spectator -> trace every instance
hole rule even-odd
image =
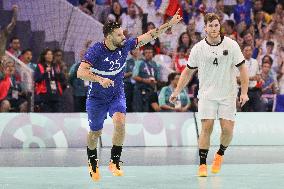
[[[133,96],[134,89],[134,85],[135,81],[132,78],[133,70],[136,63],[136,62],[140,60],[140,51],[139,49],[135,49],[131,51],[131,57],[126,61],[126,65],[124,79],[124,87],[126,98],[126,102],[127,112],[132,112]]]
[[[79,0],[79,9],[83,12],[91,16],[92,16],[94,12],[93,11],[94,3],[93,5],[93,0]]]
[[[147,45],[150,45],[154,48],[155,52],[154,54],[160,54],[161,51],[160,42],[159,38],[156,38],[156,39],[148,43]],[[155,28],[156,28],[154,24],[155,23],[149,22],[147,24],[147,28],[145,29],[147,29],[145,33]],[[143,50],[143,46],[142,48],[139,48]]]
[[[225,21],[230,19],[229,15],[226,14],[224,10],[224,0],[217,0],[216,2],[215,11],[220,17],[221,23],[224,23]]]
[[[179,46],[177,49],[177,54],[174,59],[174,61],[175,69],[177,73],[181,73],[183,71],[187,64],[188,56],[187,52],[187,48],[183,46]]]
[[[64,62],[63,57],[63,51],[60,49],[55,49],[53,52],[54,58],[54,62],[56,69],[57,73],[61,72],[62,73],[63,73],[65,77],[65,81],[69,80],[68,79],[68,68],[66,63]],[[67,84],[62,84],[65,85],[64,89],[65,87],[66,89],[66,85]]]
[[[13,37],[10,42],[10,47],[9,45],[8,51],[16,57],[18,58],[21,54],[21,49],[20,51],[21,46],[20,39],[17,37]]]
[[[225,36],[229,37],[234,40],[238,39],[237,38],[237,33],[235,29],[235,25],[233,20],[226,20],[223,26],[224,26],[224,32]]]
[[[283,14],[283,4],[279,3],[276,5],[275,11],[272,15],[273,19],[274,19],[278,16],[282,16]]]
[[[279,94],[277,94],[276,99],[275,112],[284,112],[284,64],[283,62],[280,66],[279,71],[277,77],[277,82],[279,90]]]
[[[28,110],[28,104],[27,102],[25,93],[22,91],[20,83],[20,78],[16,77],[15,66],[15,62],[11,59],[6,57],[6,59],[4,56],[4,71],[5,72],[0,75],[0,92],[1,90],[0,97],[0,112],[7,112],[11,111],[16,112],[27,112]]]
[[[149,112],[160,112],[161,110],[160,105],[159,107],[158,96],[157,92],[154,92],[150,94],[149,99],[149,106],[150,104],[149,108]]]
[[[272,63],[268,61],[263,61],[262,64],[261,78],[262,80],[262,94],[261,98],[263,106],[264,106],[263,109],[265,112],[271,112],[273,107],[274,99],[274,95],[276,94],[277,90],[276,86],[276,82],[272,76],[270,74]]]
[[[257,85],[260,80],[260,69],[257,60],[252,58],[252,47],[249,45],[245,45],[243,48],[243,54],[245,59],[245,63],[248,69],[249,77],[249,87],[248,91],[249,101],[242,107],[242,111],[246,112],[250,111],[254,111],[257,112],[261,111],[261,99],[260,101],[261,94],[261,90],[260,86]],[[238,77],[238,82],[240,82],[239,79]]]
[[[121,17],[123,13],[123,11],[120,3],[118,2],[120,1],[114,0],[112,3],[111,9],[110,12],[107,17],[107,21],[114,21],[119,23],[120,25],[122,22]]]
[[[7,41],[8,36],[12,31],[16,25],[18,11],[18,7],[17,5],[13,5],[12,7],[13,13],[12,19],[10,23],[5,27],[2,29],[1,27],[0,34],[0,42],[1,40],[0,47],[0,60],[2,60],[2,56],[6,55],[5,54],[5,52]]]
[[[241,23],[247,25],[245,26],[249,26],[250,25],[252,21],[251,20],[251,14],[252,4],[251,0],[237,0],[237,4],[234,8],[234,19],[237,25]]]
[[[61,102],[62,101],[61,97],[63,92],[61,84],[61,82],[64,82],[64,75],[57,70],[55,65],[53,61],[53,53],[50,49],[46,49],[41,53],[40,57],[37,69],[36,69],[34,77],[35,77],[35,103],[41,112],[58,112],[62,111]]]
[[[154,51],[152,47],[150,46],[145,46],[144,51],[143,50],[144,59],[143,60],[136,63],[134,69],[133,74],[133,78],[136,82],[134,86],[133,105],[133,111],[138,112],[148,112],[149,110],[149,99],[152,94],[157,90],[157,83],[160,79],[160,71],[158,65],[152,60],[154,55]]]
[[[107,19],[107,15],[105,13],[110,10],[111,4],[111,0],[97,0],[95,1],[94,12],[94,18],[104,24]]]
[[[266,53],[260,56],[260,59],[258,61],[262,60],[265,55],[267,57],[268,56],[273,60],[271,61],[272,63],[275,62],[274,65],[272,65],[273,69],[274,72],[276,66],[277,67],[278,67],[276,62],[275,59],[276,61],[276,57],[274,53],[273,54],[274,50],[274,42],[270,41],[267,41],[266,44]]]
[[[62,111],[65,112],[72,112],[74,111],[73,107],[74,109],[73,93],[72,88],[69,86],[68,79],[69,76],[67,64],[64,62],[63,57],[63,51],[60,49],[56,49],[53,51],[54,59],[54,63],[56,70],[57,73],[62,73],[60,74],[64,75],[64,80],[60,82],[63,91],[62,98]]]
[[[30,49],[27,49],[23,50],[20,56],[20,60],[24,63],[30,68],[34,71],[36,70],[37,66],[37,64],[32,62],[31,61],[33,56],[32,54],[32,50]]]
[[[142,34],[142,20],[143,12],[141,8],[135,3],[132,3],[128,8],[128,14],[123,14],[121,17],[122,22],[122,26],[121,26],[124,30],[125,35],[129,37],[134,37],[138,36]],[[138,13],[137,14],[136,9],[138,9]]]
[[[177,85],[180,75],[180,74],[175,72],[168,75],[168,85],[162,88],[159,95],[159,104],[162,110],[162,111],[173,112],[187,112],[190,105],[190,101],[188,96],[185,90],[183,89],[178,97],[176,104],[173,104],[169,102],[169,99],[172,93],[175,89]]]
[[[192,49],[192,44],[191,39],[187,32],[183,32],[179,37],[178,42],[178,47],[181,46],[185,47],[187,51],[186,53],[189,54],[191,47]]]
[[[144,1],[146,0],[135,0],[136,3],[142,8],[143,12],[143,13],[147,15],[147,20],[148,24],[150,22],[154,24],[155,26],[159,26],[162,25],[163,21],[163,18],[158,14],[157,13],[155,5],[154,0],[147,0],[147,2]]]
[[[77,112],[85,112],[86,110],[86,104],[87,92],[89,84],[89,82],[87,81],[82,80],[78,78],[77,77],[77,71],[80,65],[80,61],[71,66],[69,73],[69,82],[73,88],[73,99],[74,111]],[[89,47],[92,42],[93,41],[89,40],[85,42],[84,47],[80,53],[80,60],[82,60],[84,55],[86,51]]]
[[[186,31],[191,38],[193,37],[191,36],[194,36],[196,31],[196,27],[195,20],[194,19],[190,19],[187,26]]]
[[[266,62],[267,63],[271,64],[272,66],[272,68],[270,70],[269,75],[274,78],[276,78],[278,70],[278,67],[273,66],[276,64],[273,63],[273,59],[268,55],[265,55],[261,60],[262,63]]]
[[[270,22],[272,18],[271,19],[271,15],[270,15],[266,12],[263,10],[263,0],[255,0],[254,3],[253,8],[254,14],[255,14],[260,11],[263,13],[264,20],[267,24],[268,23]]]

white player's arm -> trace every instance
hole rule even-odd
[[[162,25],[158,28],[153,29],[142,35],[138,36],[138,41],[137,48],[138,48],[144,45],[157,38],[168,29],[179,22],[181,19],[182,21],[182,17],[178,15],[179,10],[178,10],[171,20],[168,22]]]
[[[238,68],[240,72],[240,76],[239,79],[240,77],[241,89],[241,94],[247,94],[248,90],[249,79],[247,66],[243,63],[244,64],[241,64]]]
[[[186,67],[182,72],[176,88],[174,92],[174,94],[178,95],[186,85],[187,85],[193,74],[196,69],[192,69],[188,67]]]

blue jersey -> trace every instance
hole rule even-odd
[[[126,40],[124,45],[112,51],[113,50],[108,49],[106,45],[102,42],[95,43],[92,47],[89,48],[84,57],[83,62],[87,62],[92,66],[91,71],[95,74],[105,78],[108,78],[114,81],[114,85],[108,88],[104,88],[97,82],[90,82],[88,93],[88,99],[98,99],[107,100],[115,96],[120,95],[124,95],[124,87],[123,83],[124,73],[124,68],[126,64],[126,59],[128,55],[129,51],[135,49],[137,44],[137,38],[131,38]]]

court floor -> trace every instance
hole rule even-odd
[[[109,158],[110,148],[106,148],[100,149],[100,155],[102,179],[97,183],[92,182],[87,172],[85,149],[0,149],[0,189],[79,189],[141,189],[208,189],[263,189],[284,189],[284,146],[233,146],[226,151],[224,164],[220,173],[215,175],[210,173],[207,178],[200,178],[196,176],[198,156],[196,147],[136,147],[125,147],[122,159],[124,162],[125,177],[113,177],[108,171],[106,166]],[[213,155],[217,148],[216,147],[211,149],[208,156],[208,164],[212,162]]]

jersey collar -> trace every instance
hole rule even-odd
[[[211,46],[218,46],[223,42],[224,38],[224,36],[221,36],[221,41],[219,43],[215,44],[210,44],[207,40],[207,38],[205,38],[206,43]]]

